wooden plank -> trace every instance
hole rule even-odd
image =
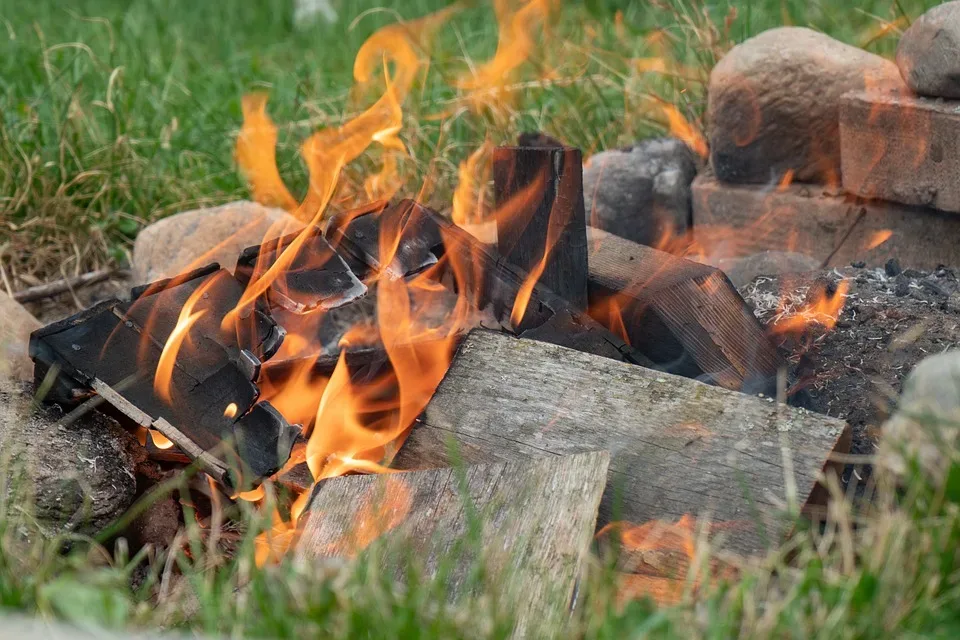
[[[774,393],[777,370],[786,365],[760,324],[722,271],[635,243],[592,227],[589,231],[590,245],[590,267],[589,276],[591,315],[609,328],[620,326],[624,339],[666,371],[713,382],[728,389],[756,392]]]
[[[474,331],[463,343],[447,375],[399,453],[394,466],[403,469],[442,467],[451,461],[450,445],[467,464],[524,460],[534,456],[565,455],[600,449],[611,451],[610,476],[601,509],[600,521],[624,520],[639,524],[654,520],[675,521],[685,515],[713,518],[729,533],[729,549],[755,553],[785,533],[777,514],[787,503],[788,488],[802,505],[815,486],[817,477],[848,426],[842,421],[687,379],[538,342],[519,340],[493,332]]]
[[[539,282],[567,301],[576,309],[584,310],[587,303],[586,273],[587,269],[586,226],[582,181],[582,157],[579,149],[559,146],[496,147],[493,158],[494,187],[497,205],[498,249],[510,263],[535,276]]]
[[[517,615],[514,637],[524,637],[538,630],[555,629],[566,619],[574,589],[592,540],[599,502],[606,480],[609,456],[605,451],[466,467],[462,481],[458,470],[448,469],[375,476],[350,476],[328,480],[317,485],[308,507],[309,516],[297,548],[300,557],[352,556],[379,537],[421,561],[428,577],[434,574],[443,560],[454,560],[455,568],[449,576],[448,591],[451,602],[469,593],[468,573],[481,561],[489,573],[487,579]],[[475,513],[482,527],[478,558],[473,547],[459,548],[468,532]],[[403,578],[402,560],[389,568]],[[383,561],[392,562],[387,553]]]

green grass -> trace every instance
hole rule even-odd
[[[300,142],[318,127],[338,124],[370,103],[350,101],[352,60],[361,43],[378,28],[399,19],[413,19],[447,4],[436,0],[346,2],[340,25],[294,29],[291,0],[225,1],[158,0],[2,0],[0,14],[0,259],[6,286],[16,289],[63,272],[79,272],[109,260],[121,261],[141,225],[172,212],[248,196],[233,161],[232,148],[241,120],[239,98],[250,90],[268,90],[271,112],[280,126],[280,169],[299,196],[305,188],[305,172],[295,152]],[[703,107],[702,82],[718,54],[747,35],[787,21],[822,29],[850,42],[862,42],[869,31],[901,14],[919,15],[923,0],[869,0],[841,10],[828,1],[754,0],[739,2],[593,0],[565,5],[551,27],[552,39],[534,52],[516,80],[526,83],[504,119],[461,111],[436,120],[456,104],[455,80],[472,66],[488,59],[496,49],[496,26],[489,3],[475,2],[445,25],[429,52],[430,66],[405,104],[406,119],[402,135],[412,155],[402,166],[406,194],[421,194],[439,209],[448,209],[459,162],[489,135],[495,143],[512,139],[519,131],[540,128],[590,152],[628,143],[665,129],[653,95],[678,106],[687,118],[697,123]],[[691,68],[683,79],[631,70],[630,58],[663,55]],[[869,43],[872,50],[889,55],[896,41],[896,34]],[[358,183],[371,164],[358,160],[344,178]],[[659,28],[667,35],[658,47],[649,36]],[[624,15],[619,35],[613,19],[617,9]],[[535,82],[550,70],[551,81]]]
[[[5,475],[0,483],[0,610],[37,614],[87,627],[94,625],[119,630],[162,628],[236,637],[295,638],[507,638],[513,621],[510,604],[499,597],[505,587],[486,578],[482,562],[476,564],[469,582],[476,595],[448,605],[445,578],[418,579],[423,566],[394,546],[374,544],[354,564],[326,564],[287,558],[279,564],[258,569],[253,562],[254,538],[264,523],[248,504],[230,507],[221,515],[235,522],[229,554],[222,551],[227,534],[215,527],[201,531],[187,510],[184,535],[170,553],[144,552],[130,559],[122,541],[109,548],[80,537],[45,539],[31,521],[29,503]],[[953,450],[945,482],[936,482],[915,470],[897,492],[881,486],[875,506],[857,513],[832,482],[835,498],[827,525],[812,529],[799,522],[796,534],[780,549],[744,568],[737,580],[689,591],[681,605],[658,609],[646,600],[617,605],[610,568],[594,558],[568,625],[556,636],[593,638],[798,638],[957,637],[960,627],[960,454]],[[382,568],[385,560],[407,563],[408,581],[400,588]],[[705,555],[686,578],[688,584],[708,584]],[[463,541],[467,551],[478,537],[472,530]]]

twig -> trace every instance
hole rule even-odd
[[[14,293],[12,298],[21,303],[34,301],[51,297],[101,282],[115,275],[126,275],[128,272],[111,268],[105,268],[77,276],[63,279],[28,288]]]

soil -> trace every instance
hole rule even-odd
[[[960,285],[955,270],[941,267],[934,271],[902,270],[894,259],[883,268],[864,268],[857,266],[797,276],[760,277],[740,290],[759,318],[776,334],[775,326],[825,292],[842,290],[844,281],[849,287],[842,310],[832,330],[814,322],[799,334],[779,334],[776,339],[792,366],[789,394],[792,403],[835,417],[847,420],[854,432],[851,453],[869,455],[875,454],[881,425],[895,408],[903,380],[922,359],[956,347],[960,341]],[[858,481],[866,475],[857,469]],[[844,479],[856,470],[848,468]]]

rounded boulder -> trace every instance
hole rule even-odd
[[[955,99],[960,98],[960,1],[956,0],[936,6],[924,14],[909,27],[902,37],[897,50],[896,61],[904,80],[913,92],[922,96]]]
[[[776,183],[790,171],[795,181],[838,184],[840,178],[839,109],[841,96],[848,92],[868,89],[898,91],[904,86],[897,67],[890,61],[807,28],[784,27],[766,31],[736,46],[721,59],[710,74],[708,108],[711,162],[717,176],[721,181],[737,183]]]

